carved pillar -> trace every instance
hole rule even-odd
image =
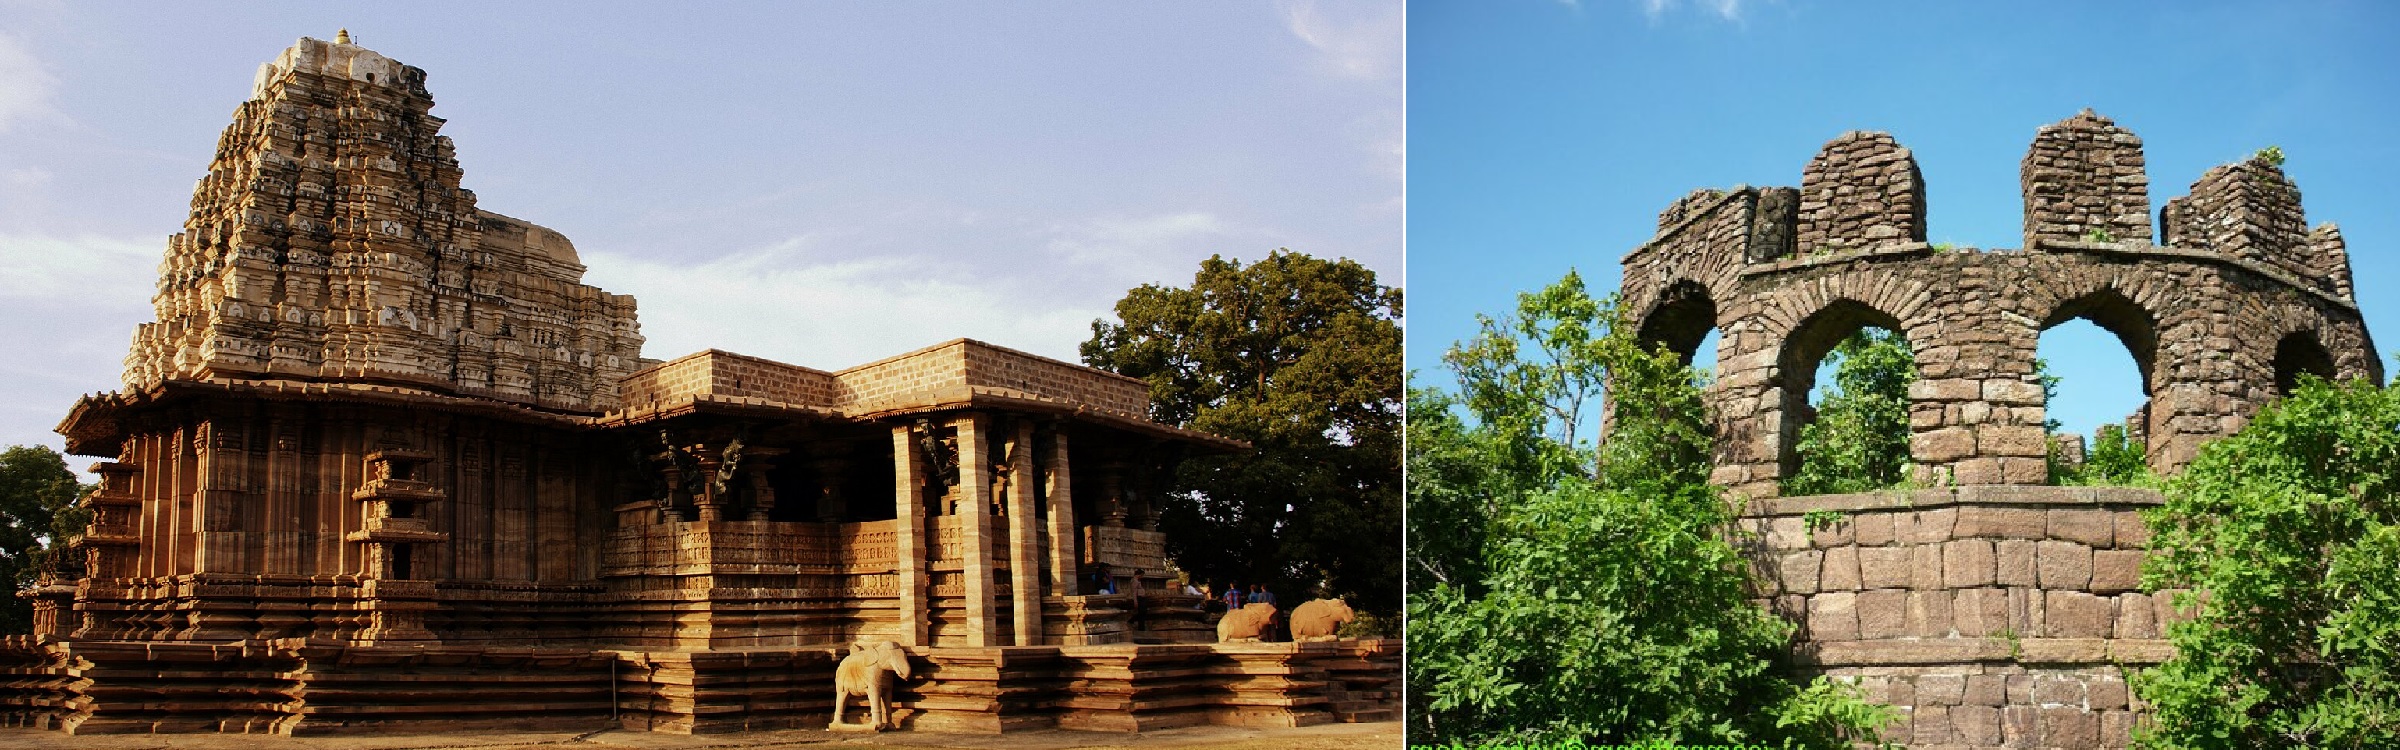
[[[1076,524],[1072,499],[1071,470],[1069,462],[1069,442],[1064,424],[1059,424],[1053,429],[1046,459],[1046,486],[1043,493],[1048,506],[1047,523],[1051,593],[1054,597],[1078,594],[1077,585]]]
[[[847,516],[847,501],[842,492],[842,480],[849,463],[842,447],[835,446],[822,455],[810,460],[810,466],[816,475],[819,485],[815,510],[817,521],[824,523],[839,523]]]
[[[964,590],[966,598],[967,647],[995,646],[995,610],[991,505],[991,471],[988,459],[990,422],[984,415],[970,413],[956,418],[951,422],[957,434],[959,456],[956,512],[962,517],[960,525],[965,562]]]
[[[1100,475],[1101,485],[1101,506],[1100,511],[1104,516],[1102,526],[1121,528],[1129,514],[1122,482],[1125,464],[1117,459],[1102,462]]]
[[[718,450],[710,450],[703,444],[694,450],[695,458],[699,468],[698,476],[704,479],[697,492],[692,493],[692,499],[695,505],[696,520],[702,522],[714,522],[726,520],[728,505],[732,498],[719,497],[719,493],[712,491],[712,484],[721,465],[721,457]]]
[[[719,485],[731,495],[718,501],[728,511],[737,507],[741,509],[740,518],[749,521],[766,521],[777,503],[777,496],[769,478],[769,473],[786,451],[782,449],[759,447],[744,447],[737,464],[731,468],[738,474],[732,479],[719,478]],[[733,463],[733,458],[727,457],[728,464]]]
[[[927,608],[926,595],[926,557],[924,489],[927,473],[924,459],[908,425],[895,425],[892,432],[896,496],[895,544],[898,603],[900,625],[898,640],[905,646],[927,646],[926,631]]]
[[[1035,479],[1033,466],[1034,426],[1031,420],[1018,419],[1007,448],[1008,468],[1007,516],[1014,643],[1021,646],[1040,645],[1042,635],[1040,558],[1035,515]]]
[[[367,480],[351,496],[364,504],[360,529],[346,536],[349,541],[361,542],[366,549],[362,607],[370,611],[369,627],[357,635],[361,643],[438,640],[424,625],[425,613],[433,608],[433,588],[414,560],[421,545],[445,541],[449,535],[431,530],[424,513],[425,507],[446,498],[446,493],[421,477],[433,456],[418,451],[386,449],[365,456]]]

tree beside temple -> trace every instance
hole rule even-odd
[[[1345,597],[1362,611],[1388,615],[1400,609],[1401,427],[1403,404],[1400,290],[1379,284],[1373,271],[1348,259],[1329,261],[1281,249],[1250,265],[1219,256],[1204,261],[1189,287],[1146,285],[1132,290],[1114,307],[1119,321],[1094,321],[1094,336],[1080,347],[1084,363],[1149,382],[1154,420],[1250,442],[1252,452],[1187,459],[1170,481],[1162,526],[1177,564],[1201,580],[1265,583],[1289,606],[1317,594]]]

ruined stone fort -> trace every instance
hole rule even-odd
[[[134,332],[121,391],[82,398],[59,427],[70,453],[102,458],[89,529],[36,592],[37,635],[0,641],[0,722],[82,732],[262,732],[610,726],[684,732],[823,726],[832,711],[834,662],[854,640],[897,641],[916,669],[895,688],[894,716],[903,727],[982,731],[1055,727],[1130,731],[1207,722],[1270,727],[1395,716],[1396,642],[1216,643],[1194,598],[1171,593],[1157,498],[1181,458],[1248,446],[1150,420],[1144,382],[976,341],[959,339],[833,372],[711,350],[667,361],[644,358],[634,299],[580,283],[585,266],[560,232],[478,207],[426,87],[426,73],[349,42],[303,39],[259,70],[159,267],[155,320]],[[1100,575],[1156,594],[1087,594]]]
[[[2170,656],[2162,625],[2176,616],[2165,595],[2137,591],[2148,533],[2137,511],[2162,502],[2150,489],[2048,486],[2044,391],[2034,372],[2036,340],[2043,330],[2080,317],[2116,334],[2137,364],[2148,401],[2127,420],[2153,469],[2171,473],[2294,385],[2300,374],[2382,380],[2381,363],[2360,317],[2343,237],[2334,225],[2306,226],[2298,189],[2269,154],[2208,170],[2184,196],[2166,200],[2155,230],[2141,139],[2089,111],[2039,129],[2022,164],[2024,249],[1989,251],[1927,244],[1925,184],[1910,152],[1886,133],[1850,132],[1828,143],[1804,169],[1800,186],[1694,191],[1662,212],[1656,236],[1624,257],[1623,303],[1644,337],[1690,356],[1712,328],[1720,332],[1717,376],[1706,392],[1714,420],[1715,481],[1744,499],[1760,597],[1803,627],[1797,661],[1810,672],[1858,678],[1873,698],[1901,707],[1909,717],[1889,739],[1916,747],[2123,747],[2135,718],[2123,672]],[[1784,497],[1778,482],[1798,470],[1797,445],[1818,363],[1843,339],[1869,325],[1899,332],[1914,352],[1919,378],[1910,390],[1910,449],[1921,490],[1808,497]],[[1809,511],[1837,511],[1840,522],[1810,527]]]

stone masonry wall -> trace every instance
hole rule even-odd
[[[2162,636],[2166,624],[2184,616],[2171,606],[2173,593],[2141,594],[2137,584],[2149,534],[2137,511],[2162,502],[2154,491],[2127,488],[1973,487],[1966,488],[1789,498],[1756,502],[1745,519],[1759,592],[1773,610],[1803,626],[1799,661],[1807,672],[1855,679],[1873,700],[1899,707],[1905,716],[1885,738],[1912,747],[2123,748],[2140,710],[2125,682],[2125,669],[2155,664],[2172,653]],[[1840,520],[1811,529],[1804,517],[1809,511],[1834,512]]]
[[[2040,248],[2048,241],[2076,241],[2104,238],[2108,241],[2147,242],[2152,239],[2148,185],[2141,139],[2088,109],[2078,115],[2040,129],[2021,167],[2026,248]]]
[[[1839,247],[1861,247],[1885,241],[1925,240],[1925,205],[1922,179],[1911,152],[1886,133],[1852,131],[1827,144],[1803,172],[1798,204],[1797,251],[1806,254]]]
[[[1708,389],[1717,440],[1715,481],[1749,497],[1771,497],[1799,462],[1796,447],[1817,365],[1836,343],[1861,327],[1882,326],[1902,334],[1914,351],[1920,378],[1911,391],[1912,459],[1928,484],[2043,484],[2046,480],[2043,395],[2032,366],[2040,332],[2071,319],[2087,319],[2118,335],[2135,361],[2149,398],[2136,426],[2154,468],[2169,472],[2189,461],[2204,441],[2235,431],[2301,369],[2330,377],[2381,377],[2382,365],[2351,295],[2346,251],[2335,228],[2301,233],[2296,191],[2274,166],[2256,161],[2210,171],[2187,197],[2167,204],[2167,247],[2148,243],[2146,234],[2108,222],[2111,243],[2070,236],[2066,230],[2119,219],[2143,204],[2137,140],[2093,114],[2046,129],[2027,158],[2029,226],[2040,249],[1981,251],[1923,244],[1921,185],[1907,151],[1882,134],[1847,133],[1812,161],[1791,214],[1778,207],[1790,189],[1744,187],[1686,195],[1665,213],[1658,236],[1626,256],[1622,302],[1645,339],[1690,352],[1712,327],[1721,331],[1716,376]],[[2278,357],[2279,351],[2323,352],[2322,356]],[[1793,252],[1780,245],[1783,235],[1797,238]]]

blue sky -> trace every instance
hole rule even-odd
[[[712,347],[834,370],[964,335],[1067,360],[1124,291],[1146,282],[1188,283],[1200,260],[1217,253],[1252,261],[1279,247],[1361,261],[1398,285],[1402,268],[1402,7],[1394,1],[1322,0],[1232,4],[728,3],[88,3],[0,0],[0,320],[0,444],[59,443],[50,431],[79,394],[117,388],[133,326],[148,319],[156,266],[256,69],[304,35],[327,39],[346,26],[361,45],[423,70],[479,205],[566,233],[590,268],[585,281],[639,298],[647,356],[668,358]]]
[[[2313,224],[2335,221],[2348,239],[2362,309],[2387,358],[2400,339],[2400,258],[2400,218],[2389,197],[2400,176],[2400,44],[2400,4],[2363,2],[2223,3],[1984,3],[1613,0],[1411,1],[1408,20],[1409,254],[1412,276],[1433,281],[1410,288],[1408,365],[1435,382],[1448,382],[1439,355],[1474,331],[1473,314],[1507,312],[1517,292],[1538,288],[1576,267],[1597,294],[1618,288],[1621,256],[1651,236],[1659,210],[1696,187],[1798,184],[1801,169],[1823,143],[1850,129],[1888,131],[1914,152],[1927,182],[1929,240],[1983,248],[2021,247],[2020,162],[2037,128],[2091,107],[2144,138],[2154,209],[2186,189],[2206,169],[2279,144]],[[2142,401],[2130,356],[2115,339],[2084,321],[2051,329],[2041,351],[2065,382],[2051,414],[2076,433],[2121,418]]]

